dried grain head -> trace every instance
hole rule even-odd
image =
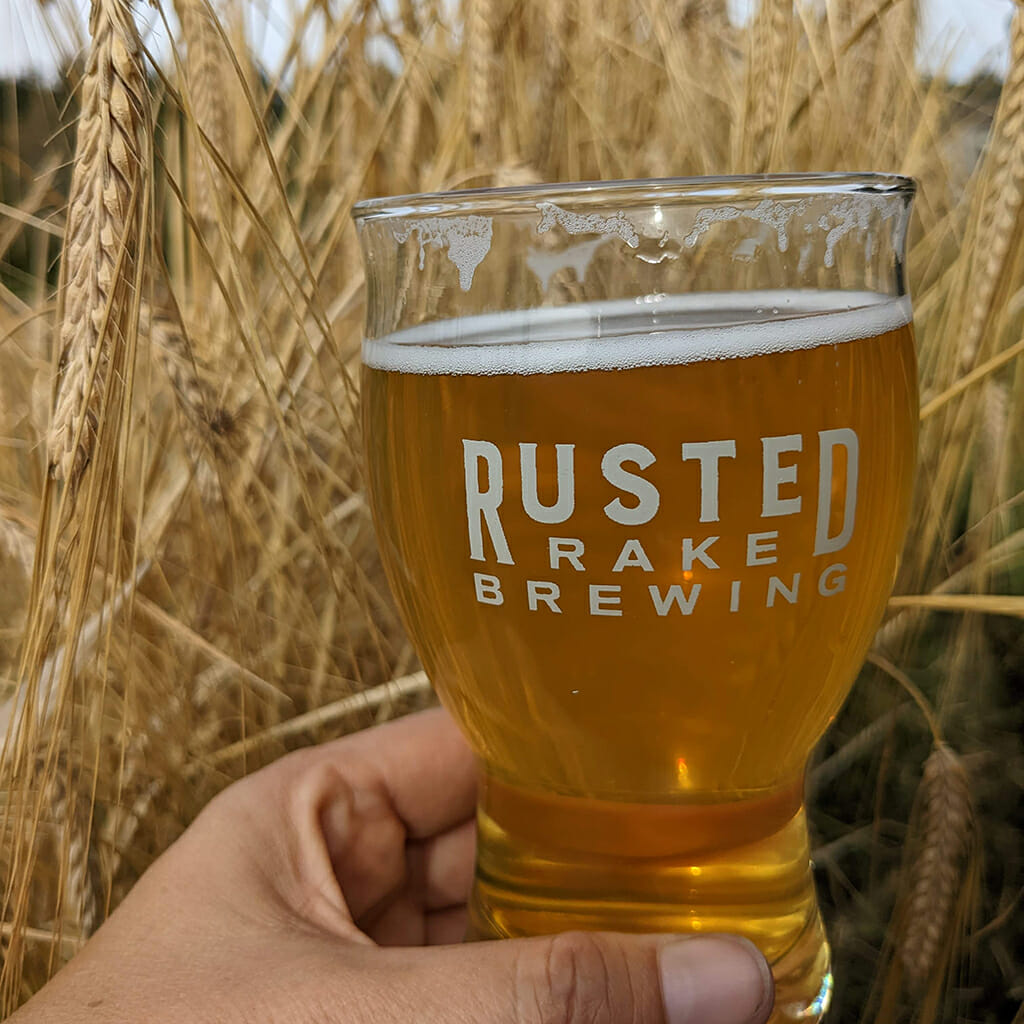
[[[979,197],[971,274],[966,279],[965,319],[958,362],[959,372],[966,372],[974,366],[979,354],[989,354],[992,348],[997,298],[1006,285],[1005,278],[1011,267],[1013,254],[1020,245],[1020,220],[1024,195],[1024,7],[1017,4],[1011,30],[1011,63],[1001,94],[986,156],[978,172]]]
[[[957,754],[947,744],[938,742],[925,763],[919,792],[920,808],[920,840],[917,854],[909,865],[909,887],[899,951],[907,980],[916,990],[922,990],[937,972],[944,977],[949,957],[956,905],[975,842],[975,817],[972,796],[967,774]]]
[[[205,150],[208,146],[232,168],[234,162],[228,105],[231,94],[230,57],[226,50],[216,11],[210,0],[174,0],[186,45],[186,84],[190,100],[190,148],[191,204],[200,230],[209,236],[218,224],[218,193],[226,192],[212,159]]]
[[[177,403],[184,444],[195,471],[201,494],[208,500],[215,500],[220,494],[220,481],[230,471],[237,446],[237,415],[230,410],[216,393],[207,378],[208,369],[200,367],[192,345],[176,311],[168,309],[153,313],[150,319],[150,335],[153,353],[171,385]]]
[[[749,28],[746,79],[746,100],[743,129],[739,136],[741,170],[749,172],[773,169],[777,161],[792,74],[793,48],[796,40],[792,0],[761,0]]]
[[[495,0],[464,0],[465,52],[467,102],[468,109],[467,124],[472,151],[485,160],[494,134],[496,111],[496,94],[494,88],[494,59]]]
[[[123,345],[130,328],[131,287],[142,208],[139,186],[143,158],[141,130],[148,106],[139,38],[129,5],[121,0],[97,0],[92,5],[90,23],[92,42],[81,88],[82,100],[65,238],[57,394],[49,438],[49,459],[53,474],[75,487],[91,458],[107,385],[112,347]]]

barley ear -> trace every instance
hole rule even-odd
[[[191,342],[176,313],[155,313],[150,316],[150,337],[155,358],[166,374],[177,401],[185,446],[196,473],[196,479],[202,496],[210,502],[221,497],[221,477],[228,471],[235,433],[235,417],[219,400],[213,388],[201,375]]]
[[[90,18],[91,45],[81,89],[82,100],[62,264],[62,316],[59,328],[59,378],[47,445],[52,474],[75,490],[93,454],[114,349],[123,346],[130,331],[131,292],[142,213],[138,186],[142,175],[141,133],[147,102],[140,41],[129,5],[121,0],[93,0]]]
[[[958,756],[946,743],[937,742],[925,763],[920,789],[921,811],[921,837],[919,854],[910,864],[910,889],[899,949],[906,979],[915,990],[923,990],[936,970],[943,968],[943,951],[954,920],[954,912],[972,851],[975,835],[975,820],[972,797],[966,772]]]
[[[1011,250],[1019,237],[1021,210],[1024,203],[1024,7],[1018,2],[1013,19],[1011,33],[1011,64],[1002,89],[992,129],[988,151],[982,166],[983,188],[978,219],[979,237],[976,244],[976,269],[970,280],[973,301],[969,301],[962,335],[959,365],[963,373],[974,367],[980,352],[985,354],[986,337],[991,327],[1001,285],[1012,269]]]
[[[465,0],[465,33],[466,79],[468,95],[468,115],[467,120],[471,147],[479,160],[486,157],[486,150],[497,114],[493,89],[494,39],[494,5],[492,0]]]
[[[737,140],[742,171],[766,171],[773,165],[783,123],[784,104],[790,76],[794,41],[792,0],[761,0],[749,28],[743,131]]]
[[[104,904],[97,853],[93,845],[92,817],[88,791],[80,792],[70,786],[65,763],[60,763],[50,779],[52,798],[51,811],[61,833],[60,846],[61,898],[63,921],[75,923],[79,939],[86,939],[93,933],[101,920]]]
[[[186,46],[187,83],[191,99],[191,111],[195,126],[205,135],[209,145],[226,160],[229,166],[233,165],[231,141],[226,105],[230,83],[224,73],[229,64],[216,14],[209,0],[175,0],[175,7],[181,23]],[[209,233],[217,222],[216,190],[219,186],[197,133],[193,133],[190,143],[191,202],[198,222],[204,233]]]
[[[546,22],[541,67],[538,81],[539,93],[534,154],[534,159],[538,167],[545,167],[550,160],[557,112],[557,105],[562,98],[560,94],[566,70],[565,41],[567,14],[565,0],[549,0],[546,6]]]

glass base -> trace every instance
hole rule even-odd
[[[773,1024],[820,1021],[828,1007],[832,989],[830,955],[813,888],[805,819],[798,785],[753,799],[688,805],[630,804],[532,793],[486,779],[479,812],[477,873],[470,901],[469,939],[517,937],[580,929],[637,932],[709,933],[727,932],[742,935],[754,942],[767,956],[777,985]]]

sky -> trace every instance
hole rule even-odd
[[[983,68],[1002,72],[1008,64],[1008,35],[1014,0],[922,0],[923,26],[919,60],[923,67],[935,71],[944,65],[952,78],[963,79]],[[0,0],[0,77],[33,73],[52,79],[61,63],[60,53],[75,53],[84,35],[86,0],[50,0],[44,5],[38,0]],[[250,34],[266,66],[273,68],[282,52],[289,17],[299,0],[265,0],[251,3]],[[138,2],[137,9],[151,27],[147,44],[157,53],[165,52],[165,32],[152,6]],[[56,38],[46,22],[68,24],[64,11],[76,11],[81,28],[78,39],[65,31]],[[728,0],[733,17],[740,21],[751,6],[751,0]]]

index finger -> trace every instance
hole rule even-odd
[[[478,771],[476,759],[448,712],[439,708],[417,713],[340,739],[322,747],[344,771],[358,771],[363,778],[351,778],[353,784],[378,782],[384,789],[401,821],[413,838],[424,838],[447,830],[469,819],[475,808]]]

